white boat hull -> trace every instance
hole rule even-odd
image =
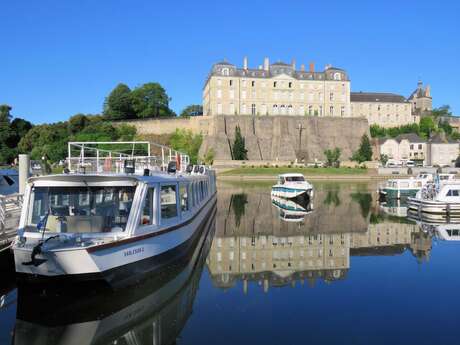
[[[52,250],[46,251],[46,249],[35,257],[37,264],[25,264],[31,262],[32,246],[22,248],[18,246],[13,246],[16,271],[20,278],[36,282],[40,278],[52,278],[76,280],[97,280],[102,279],[110,283],[126,279],[138,273],[142,274],[154,270],[176,258],[187,251],[196,241],[204,225],[215,208],[216,197],[214,194],[192,219],[184,223],[180,223],[171,228],[160,229],[160,231],[109,243],[90,247]]]

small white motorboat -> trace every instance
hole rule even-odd
[[[423,218],[434,220],[438,219],[441,220],[447,217],[460,217],[460,181],[456,180],[445,180],[443,183],[438,180],[434,183],[427,184],[423,189],[418,192],[415,197],[408,198],[408,207],[411,214]]]
[[[399,199],[406,197],[412,197],[429,182],[433,181],[433,175],[428,173],[420,173],[415,177],[400,179],[391,179],[387,180],[384,184],[380,186],[378,191],[381,198],[385,198],[386,200]]]
[[[312,185],[307,181],[305,179],[303,175],[299,173],[286,173],[278,176],[278,182],[272,188],[271,195],[277,197],[288,199],[301,198],[305,198],[310,201],[314,195],[314,189]]]

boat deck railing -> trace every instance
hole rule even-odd
[[[152,171],[166,171],[170,162],[175,162],[177,170],[181,172],[185,171],[187,166],[190,162],[189,156],[186,154],[163,145],[153,143],[146,141],[134,141],[132,142],[68,142],[68,148],[67,169],[73,173],[121,173],[126,172],[126,167],[132,168],[134,174],[143,174],[144,170],[148,169]]]
[[[23,194],[12,194],[10,195],[0,195],[0,246],[2,246],[10,241],[15,234],[21,211],[23,202]]]

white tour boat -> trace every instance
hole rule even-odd
[[[305,179],[303,175],[299,173],[286,173],[278,176],[278,180],[276,184],[272,187],[271,195],[277,197],[289,199],[298,198],[305,198],[310,201],[313,198],[314,192],[313,186],[307,181]]]
[[[145,167],[146,157],[119,156],[115,159],[111,154],[109,162],[98,153],[96,157],[104,160],[104,170],[110,170],[109,163],[116,163],[117,173],[71,173],[30,178],[26,187],[18,234],[12,246],[17,275],[27,281],[80,280],[104,280],[110,283],[115,283],[137,273],[150,272],[184,253],[198,240],[199,230],[212,213],[216,203],[215,171],[203,168],[200,174],[185,173],[184,155],[176,152],[172,155],[170,150],[169,158],[159,158],[161,168],[165,168],[165,162],[176,158],[176,163],[170,163],[167,171],[152,170]],[[134,174],[139,164],[143,164],[143,175]],[[81,154],[78,164],[85,163]],[[120,172],[120,166],[125,166],[126,172]],[[71,172],[72,159],[68,158]],[[181,170],[175,171],[176,164]]]

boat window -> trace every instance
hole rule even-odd
[[[11,177],[4,175],[6,176],[3,176],[4,179],[9,186],[13,186],[11,185],[15,184],[15,182]]]
[[[154,197],[154,188],[148,188],[144,201],[144,204],[141,216],[140,223],[142,225],[149,225],[154,223],[153,203]]]
[[[184,212],[189,210],[189,201],[188,194],[187,185],[181,182],[179,190],[180,191],[180,195],[181,211]]]
[[[193,183],[189,183],[191,184],[188,184],[188,193],[190,197],[189,198],[189,208],[195,207],[194,206],[193,189]]]
[[[302,176],[288,176],[284,179],[289,182],[304,181],[304,177]]]
[[[401,188],[408,188],[409,187],[409,183],[407,182],[401,182],[400,185]]]
[[[28,231],[33,231],[37,229],[37,224],[41,223],[46,226],[45,231],[56,232],[82,233],[85,232],[107,232],[124,231],[126,226],[132,203],[135,189],[133,186],[123,186],[119,187],[36,187],[32,188],[30,198],[28,220],[26,227]]]
[[[162,219],[167,219],[177,217],[178,213],[177,209],[176,190],[176,185],[165,185],[161,187],[161,215]]]

